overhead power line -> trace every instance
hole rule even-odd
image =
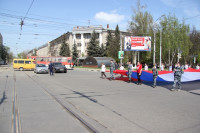
[[[33,4],[34,0],[32,0],[32,2],[29,7],[29,8],[26,13],[23,19],[22,18],[20,24],[21,26],[21,31],[22,29],[23,24],[24,26],[24,21],[28,14]]]
[[[186,20],[198,17],[200,16],[200,14],[197,15],[192,17],[187,18],[183,19]]]

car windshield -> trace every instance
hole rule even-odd
[[[59,63],[54,63],[55,66],[61,66],[63,64]]]
[[[37,64],[37,67],[46,67],[46,65],[44,64]]]

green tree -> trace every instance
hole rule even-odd
[[[142,5],[141,6],[140,0],[138,0],[136,8],[133,9],[133,14],[130,21],[128,27],[129,25],[128,31],[133,33],[134,36],[153,36],[153,32],[152,28],[153,22],[153,18],[151,14],[149,12],[145,11],[146,6]],[[140,56],[140,61],[145,62],[152,62],[153,52],[143,52],[139,52]],[[126,53],[125,57],[133,60],[133,58],[132,58],[135,53],[136,52],[126,52],[125,55]],[[153,47],[152,50],[153,51]]]
[[[117,25],[114,32],[114,37],[113,37],[111,32],[110,31],[108,32],[107,41],[107,45],[106,49],[107,48],[106,52],[108,56],[113,58],[117,61],[119,60],[118,57],[118,52],[120,49],[120,33],[119,26]]]
[[[106,38],[106,49],[105,47],[106,52],[105,52],[107,57],[108,55],[110,58],[111,55],[110,50],[110,46],[112,46],[113,41],[113,37],[111,31],[112,30],[108,30],[107,32],[108,34]]]
[[[192,43],[193,44],[190,50],[190,57],[195,57],[193,56],[197,57],[197,63],[200,63],[200,32],[196,30],[196,29],[194,26],[193,28],[189,36],[190,36],[190,40]]]
[[[99,52],[99,57],[105,57],[106,55],[106,49],[102,43],[101,47],[99,47],[99,51],[98,54]]]
[[[188,24],[187,26],[184,22],[184,20],[181,24],[178,19],[175,15],[168,14],[170,15],[163,17],[165,18],[160,21],[160,28],[162,32],[162,54],[162,60],[170,64],[177,62],[177,58],[178,52],[180,52],[182,57],[180,60],[180,62],[184,63],[188,60],[189,50],[192,46],[192,44],[188,35],[190,30]],[[159,45],[160,34],[161,33],[157,34],[157,38],[158,38],[156,46],[157,45]],[[159,51],[159,47],[158,46],[156,51]],[[158,58],[157,59],[158,61]]]
[[[61,56],[65,56],[70,57],[70,52],[71,54],[70,49],[68,43],[67,44],[64,37],[63,41],[62,46],[61,44],[59,55]]]
[[[24,51],[22,52],[17,54],[17,57],[22,59],[26,59],[28,54],[28,51]]]
[[[72,49],[72,59],[74,63],[78,57],[78,53],[76,44],[74,42]]]
[[[100,49],[99,45],[99,41],[97,40],[98,38],[98,34],[94,31],[96,30],[94,30],[91,36],[91,41],[90,39],[89,45],[87,49],[88,56],[99,57],[100,56],[99,53],[99,49]]]

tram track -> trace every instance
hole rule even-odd
[[[19,108],[17,98],[17,92],[16,83],[16,79],[15,70],[13,73],[14,86],[13,89],[13,95],[12,104],[13,102],[12,111],[12,133],[21,133],[21,124],[19,112]]]
[[[57,104],[58,104],[67,112],[81,123],[89,132],[94,133],[100,133],[100,131],[98,131],[95,127],[90,124],[78,114],[69,107],[64,104],[61,100],[54,95],[46,88],[40,85],[38,82],[25,72],[24,72],[27,76],[29,78],[36,83],[38,87],[39,86],[43,91],[44,92],[48,95],[53,99],[55,100]]]

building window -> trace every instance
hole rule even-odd
[[[91,39],[91,34],[90,33],[86,33],[85,35],[84,33],[84,38],[87,39]]]
[[[77,47],[81,47],[81,43],[77,43]]]
[[[81,34],[76,34],[76,39],[81,39]]]

